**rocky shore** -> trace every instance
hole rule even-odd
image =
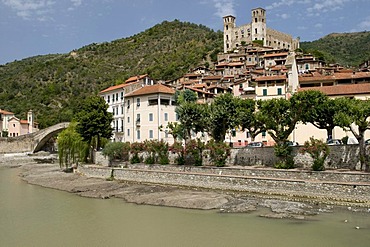
[[[20,167],[21,171],[21,178],[31,184],[37,185],[69,192],[84,197],[108,199],[109,198],[118,198],[130,203],[175,207],[193,209],[216,210],[222,213],[242,213],[254,211],[263,208],[268,208],[269,213],[264,213],[261,216],[272,218],[284,218],[307,219],[321,212],[331,212],[337,205],[330,205],[324,202],[307,200],[303,201],[293,197],[281,196],[277,196],[255,193],[245,193],[241,192],[212,190],[155,184],[143,184],[137,183],[95,178],[90,178],[74,173],[65,173],[61,171],[58,164],[42,163],[36,163],[32,157],[26,158],[15,158],[5,159],[1,156],[0,166],[13,167]],[[366,211],[370,210],[365,207],[356,207],[348,205],[345,207],[351,210]]]

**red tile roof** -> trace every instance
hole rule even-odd
[[[277,57],[287,56],[289,54],[286,52],[282,53],[277,53],[271,54],[267,54],[263,56],[264,58]]]
[[[175,94],[175,90],[169,87],[162,84],[154,84],[156,85],[145,86],[133,92],[126,95],[124,96],[126,97],[130,97],[142,95],[154,94],[158,93],[169,94]]]
[[[370,94],[370,83],[365,83],[361,84],[356,84],[338,85],[332,86],[314,87],[300,88],[299,91],[316,90],[321,92],[330,96],[348,95],[361,94]]]
[[[286,75],[275,75],[273,76],[260,76],[255,78],[255,81],[265,81],[280,80],[285,80],[287,79]]]
[[[122,89],[130,85],[132,85],[138,82],[134,82],[130,83],[126,84],[126,83],[113,86],[110,87],[104,90],[99,93],[100,94],[107,92],[113,91],[118,89]]]
[[[4,110],[1,110],[0,108],[0,114],[9,115],[14,115],[14,113]]]
[[[146,74],[144,75],[140,75],[131,77],[125,81],[126,85],[127,83],[136,82],[146,77],[148,77],[148,75]]]
[[[370,82],[370,73],[368,72],[357,72],[355,73],[335,73],[332,75],[327,75],[327,76],[319,74],[320,73],[313,73],[313,75],[312,76],[306,75],[300,76],[299,79],[300,82],[305,82],[324,81],[333,81],[337,80],[356,79],[368,79]]]

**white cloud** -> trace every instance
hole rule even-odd
[[[323,26],[323,24],[319,23],[317,23],[317,25],[316,23],[314,27],[317,28],[322,28]]]
[[[280,0],[282,1],[275,2],[265,8],[267,9],[265,10],[269,10],[280,7],[281,6],[289,6],[293,4],[294,4],[294,0]]]
[[[370,30],[370,17],[369,15],[366,19],[359,23],[359,25],[360,29],[365,30]]]
[[[234,0],[213,0],[214,6],[216,9],[216,13],[214,14],[221,18],[227,15],[236,15],[235,12],[236,12],[234,8],[235,4]]]
[[[51,10],[52,6],[55,2],[51,0],[2,0],[2,3],[15,11],[19,17],[21,17],[24,19],[37,19],[41,21],[48,20],[47,15]]]
[[[351,0],[334,0],[318,1],[316,0],[316,3],[313,4],[311,8],[310,6],[307,10],[312,13],[313,12],[325,12],[338,10],[343,8],[344,4],[350,1]]]
[[[73,5],[73,6],[77,7],[81,5],[82,4],[82,0],[71,0],[71,1]]]
[[[278,16],[283,19],[288,19],[290,16],[287,14],[285,13]]]

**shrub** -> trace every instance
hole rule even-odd
[[[226,162],[226,160],[230,154],[230,146],[223,142],[216,142],[212,139],[207,145],[208,150],[209,148],[210,159],[213,163],[215,165],[218,167],[222,167],[225,166]]]
[[[203,155],[202,155],[205,148],[205,144],[199,139],[195,140],[190,140],[186,147],[186,151],[187,155],[191,156],[192,161],[195,166],[202,166],[203,164]]]
[[[144,145],[145,144],[136,142],[131,144],[130,149],[131,156],[130,163],[133,164],[141,163],[142,161],[141,157],[139,155],[140,152],[144,151]]]
[[[275,168],[282,169],[291,169],[295,167],[294,162],[294,160],[291,154],[293,149],[292,148],[287,141],[286,142],[278,143],[274,146],[274,152],[276,156],[279,160],[275,165]]]
[[[328,146],[325,142],[321,140],[315,139],[311,136],[310,140],[305,142],[303,147],[299,151],[304,154],[307,153],[311,156],[313,160],[312,169],[315,171],[321,171],[325,170],[325,165],[324,167],[325,161],[326,159],[329,154],[330,150]]]
[[[163,165],[168,164],[169,164],[168,149],[168,143],[167,143],[162,140],[161,141],[155,140],[151,140],[149,141],[145,141],[144,144],[144,148],[148,155],[145,161],[146,164],[153,164],[158,163]]]

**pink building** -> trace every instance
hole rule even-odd
[[[38,128],[38,124],[34,121],[34,115],[31,109],[27,114],[27,120],[21,120],[14,116],[9,119],[8,124],[8,136],[10,137],[14,137],[23,135],[35,132],[39,130]]]

